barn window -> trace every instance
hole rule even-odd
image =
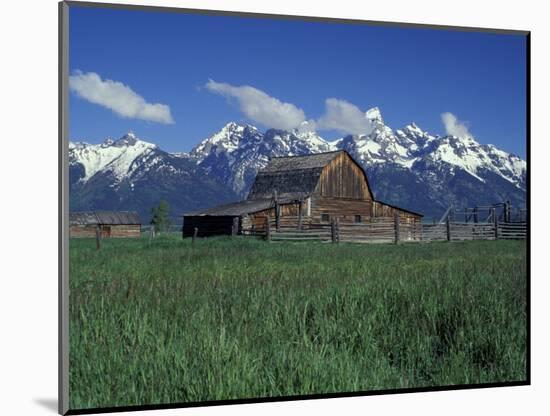
[[[324,222],[329,222],[330,220],[330,215],[328,214],[321,214],[321,221]]]
[[[360,223],[362,222],[362,218],[361,215],[355,215],[355,223]]]

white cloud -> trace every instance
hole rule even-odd
[[[314,132],[316,131],[317,123],[315,120],[311,119],[310,120],[304,121],[297,127],[298,131],[302,133],[310,132]]]
[[[97,73],[91,72],[85,73],[77,71],[70,76],[69,83],[70,89],[78,96],[90,102],[107,108],[111,110],[115,113],[125,118],[131,118],[166,124],[173,124],[174,122],[168,105],[157,103],[149,103],[142,97],[134,91],[128,86],[120,82],[107,79],[103,80]]]
[[[283,102],[276,98],[272,97],[260,90],[250,86],[235,86],[225,83],[221,83],[210,80],[206,84],[206,88],[212,92],[230,98],[236,99],[243,114],[252,121],[262,124],[266,127],[287,130],[291,130],[295,128],[299,128],[305,120],[305,115],[303,110],[292,104]]]
[[[317,127],[320,129],[335,130],[349,134],[368,134],[372,131],[372,127],[371,123],[363,112],[356,106],[344,100],[333,98],[328,98],[325,102],[326,109],[324,114],[317,122]]]
[[[467,123],[459,120],[457,118],[455,115],[449,112],[446,112],[440,115],[445,128],[447,134],[455,136],[462,138],[469,137],[473,137],[469,131],[467,125]]]

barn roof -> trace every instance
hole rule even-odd
[[[69,215],[69,221],[70,225],[95,225],[99,224],[98,219],[94,212],[71,212]]]
[[[98,218],[100,224],[123,225],[137,225],[141,224],[140,218],[137,212],[131,211],[95,211],[95,213]]]
[[[378,200],[374,200],[374,202],[376,202],[380,204],[385,205],[398,210],[412,214],[420,217],[424,217],[424,215],[420,213],[413,211],[388,203]]]
[[[100,211],[74,212],[69,214],[69,221],[70,225],[95,225],[99,224],[106,225],[140,225],[141,221],[137,212],[131,211],[108,211],[102,210]]]
[[[292,171],[304,169],[310,169],[323,168],[335,158],[339,154],[344,152],[342,149],[337,151],[327,152],[323,153],[293,156],[275,157],[271,159],[269,164],[259,172],[271,172]]]
[[[344,151],[338,151],[307,155],[297,156],[278,157],[272,158],[267,166],[258,172],[257,176],[248,196],[248,200],[255,199],[272,198],[274,190],[277,190],[278,198],[290,198],[298,195],[303,198],[308,196],[313,193],[316,187],[323,169],[329,163],[337,156]]]
[[[266,198],[264,199],[244,200],[242,201],[223,205],[200,211],[184,214],[187,216],[238,216],[255,213],[261,211],[274,207],[274,200],[271,198]],[[290,203],[300,199],[301,195],[291,195],[283,198],[278,198],[279,203],[282,205]]]

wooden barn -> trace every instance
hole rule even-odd
[[[278,217],[282,222],[286,217],[302,222],[329,223],[336,218],[339,222],[358,223],[375,221],[377,217],[393,217],[397,214],[402,224],[419,224],[423,215],[375,200],[366,174],[359,164],[345,150],[331,152],[301,156],[278,157],[272,159],[266,167],[259,172],[246,200],[216,207],[190,214],[184,215],[183,236],[191,236],[197,227],[198,236],[205,236],[225,234],[231,235],[263,231],[267,217]]]
[[[71,238],[95,238],[98,230],[101,238],[139,238],[141,235],[141,221],[137,212],[121,211],[90,211],[86,212],[74,212],[69,214],[69,234]]]

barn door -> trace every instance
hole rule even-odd
[[[111,237],[111,226],[104,226],[106,225],[102,226],[101,235],[102,238],[107,238]]]

